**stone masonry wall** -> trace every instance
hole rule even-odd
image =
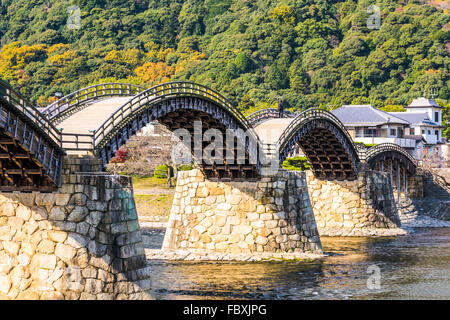
[[[321,253],[322,249],[309,199],[306,183],[305,174],[301,172],[292,172],[281,170],[276,174],[268,177],[263,177],[259,182],[215,182],[206,180],[200,170],[195,169],[190,171],[179,172],[177,182],[173,204],[163,245],[163,249],[205,250],[234,253],[263,252],[292,252]]]
[[[71,157],[64,160],[63,184],[57,193],[0,193],[0,299],[140,299],[151,298],[150,289],[150,279],[134,203],[131,181],[126,177],[102,175],[91,173],[75,173],[79,171],[97,171],[98,161],[94,159]]]
[[[323,181],[316,179],[311,171],[306,171],[308,188],[319,233],[322,236],[359,236],[404,234],[405,232],[400,228],[400,222],[394,197],[388,176],[380,172],[365,170],[361,170],[357,180],[351,181]]]
[[[408,177],[408,197],[413,198],[423,198],[424,196],[424,176],[420,175],[415,175],[417,176],[412,176]]]

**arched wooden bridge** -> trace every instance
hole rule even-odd
[[[350,136],[342,123],[332,114],[322,109],[312,108],[301,113],[290,122],[278,139],[277,144],[277,148],[279,156],[281,162],[287,158],[289,152],[297,142],[301,146],[316,177],[327,180],[353,180],[357,178],[359,158],[353,142]]]
[[[62,163],[62,158],[65,153],[63,148],[59,130],[41,113],[16,91],[0,82],[0,191],[53,191],[60,182]]]
[[[246,117],[252,127],[255,127],[261,123],[267,120],[271,119],[280,118],[280,113],[278,109],[271,108],[267,108],[265,109],[259,110],[252,113]],[[295,118],[294,114],[291,113],[287,111],[283,111],[282,116],[282,118]]]
[[[87,107],[95,101],[113,97],[129,97],[134,96],[146,90],[145,88],[137,85],[121,83],[105,83],[90,86],[76,91],[63,97],[46,107],[42,112],[55,125],[61,122],[65,119]]]
[[[407,197],[408,191],[408,177],[416,174],[416,161],[406,150],[395,144],[391,143],[384,143],[372,147],[367,150],[363,158],[364,161],[368,164],[369,168],[373,170],[385,172],[389,175],[391,184],[397,190],[397,201],[400,201],[400,195],[402,191]]]
[[[41,114],[8,86],[2,85],[0,104],[2,112],[0,122],[2,137],[0,145],[5,154],[0,154],[2,168],[1,185],[2,190],[40,190],[55,188],[59,182],[61,171],[61,157],[66,153],[92,153],[101,158],[104,168],[116,152],[134,133],[156,119],[171,130],[184,131],[183,142],[190,145],[194,159],[202,155],[212,141],[228,146],[225,141],[219,141],[215,138],[197,145],[195,135],[211,137],[210,129],[214,129],[225,137],[227,132],[233,134],[233,147],[220,154],[211,153],[211,159],[203,157],[198,163],[209,179],[232,180],[250,180],[259,178],[264,164],[271,160],[283,161],[294,145],[300,145],[306,155],[316,177],[328,180],[356,180],[360,161],[365,161],[375,170],[381,159],[397,159],[399,164],[405,167],[405,172],[414,173],[415,165],[403,149],[392,146],[385,146],[365,152],[357,147],[341,122],[329,112],[321,109],[309,109],[294,117],[287,115],[280,118],[277,109],[265,110],[246,118],[223,96],[210,88],[190,82],[170,82],[147,89],[134,85],[119,83],[108,83],[87,87],[66,96],[45,108]],[[197,129],[197,121],[203,124]]]

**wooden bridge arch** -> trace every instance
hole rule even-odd
[[[396,144],[390,143],[384,143],[372,147],[367,150],[365,156],[365,161],[371,169],[383,171],[384,167],[380,165],[387,160],[398,161],[401,165],[405,167],[406,171],[410,174],[414,175],[416,171],[416,161],[405,149],[401,147]]]
[[[49,120],[21,95],[7,85],[0,81],[0,190],[5,191],[54,191],[60,184],[62,165],[62,157],[65,153],[62,147],[61,136],[59,131]]]
[[[400,202],[400,196],[402,192],[407,196],[408,194],[408,177],[416,174],[417,162],[406,150],[396,144],[390,143],[384,143],[372,147],[367,150],[364,155],[364,160],[370,169],[387,173],[390,178],[391,186],[396,190],[397,198],[397,202]]]
[[[69,94],[59,99],[42,110],[42,112],[52,123],[56,125],[73,114],[81,110],[90,103],[96,100],[108,97],[134,96],[144,91],[147,88],[138,85],[123,83],[102,83],[83,88]]]
[[[357,151],[352,139],[342,123],[332,114],[322,109],[315,108],[311,108],[297,115],[285,129],[278,140],[277,147],[280,163],[284,161],[295,144],[300,144],[316,177],[325,180],[352,180],[357,179],[359,158]]]
[[[224,164],[206,164],[202,162],[201,166],[205,174],[211,179],[240,179],[245,180],[258,178],[260,165],[259,156],[260,142],[247,120],[229,101],[217,92],[205,86],[188,82],[170,82],[150,88],[133,97],[106,120],[94,133],[92,149],[102,160],[104,167],[115,156],[115,152],[135,133],[153,120],[159,120],[171,130],[185,127],[193,135],[193,125],[195,120],[201,120],[203,125],[203,132],[211,128],[220,130],[223,134],[225,141],[225,131],[229,130],[236,133],[236,143],[246,144],[245,164],[238,164],[236,150],[234,150],[235,160],[230,164],[224,159]],[[192,146],[193,151],[196,146]]]
[[[268,108],[260,110],[259,110],[252,113],[247,116],[246,118],[251,126],[255,127],[259,124],[267,120],[276,118],[280,118],[280,114],[278,109],[272,108]],[[283,111],[282,117],[287,118],[294,118],[294,114],[291,113],[287,111]]]

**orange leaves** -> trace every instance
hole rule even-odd
[[[59,99],[54,96],[51,96],[47,98],[43,95],[42,95],[38,97],[37,101],[37,105],[43,107],[44,107],[58,100]]]
[[[58,99],[58,98],[54,96],[51,96],[49,97],[47,102],[49,103],[47,104],[52,104],[52,103],[57,101]]]
[[[23,70],[25,68],[26,64],[38,58],[42,55],[46,55],[47,46],[43,44],[34,45],[30,46],[26,45],[22,46],[21,47],[19,42],[13,42],[4,46],[0,53],[0,78],[7,80],[14,80],[19,81],[21,78],[23,82],[29,76],[25,74]]]
[[[61,54],[56,54],[51,56],[47,59],[49,63],[49,64],[54,65],[60,66],[64,66],[71,61],[76,57],[76,53],[74,51],[70,50],[67,51]]]
[[[150,42],[144,45],[146,51],[145,56],[152,60],[134,70],[137,76],[146,83],[158,83],[170,81],[173,76],[178,73],[190,68],[206,58],[206,55],[202,53],[189,48],[182,51],[183,52],[176,51],[172,48],[164,48],[153,42]],[[173,64],[169,66],[168,58],[170,54],[175,54],[175,59],[171,61]]]
[[[51,46],[47,49],[47,52],[50,54],[57,53],[61,53],[69,49],[69,45],[67,44],[58,43]]]
[[[104,60],[108,62],[112,62],[124,64],[128,64],[134,66],[139,65],[141,62],[143,54],[142,53],[139,49],[133,48],[132,49],[124,50],[113,50],[108,53],[105,57]]]
[[[38,56],[42,54],[46,54],[47,46],[43,44],[39,44],[30,46],[26,45],[22,46],[18,46],[18,43],[16,42],[11,44],[12,47],[8,48],[8,45],[3,48],[7,50],[10,49],[9,52],[12,56],[9,56],[15,60],[17,66],[24,67],[26,63],[28,63],[32,61],[34,57]],[[15,45],[13,44],[17,44],[17,46]]]
[[[139,67],[134,70],[138,77],[142,80],[147,83],[152,82],[164,82],[169,81],[171,76],[173,75],[173,71],[171,67],[166,65],[164,62],[159,62],[155,63],[151,62],[149,62],[140,67]]]

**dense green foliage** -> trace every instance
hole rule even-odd
[[[168,172],[168,166],[166,165],[160,165],[156,167],[154,171],[154,177],[159,178],[167,178]]]
[[[386,106],[379,108],[382,110],[386,112],[405,112],[406,110],[403,106],[399,105],[386,105]]]
[[[276,103],[275,97],[282,94],[291,109],[305,109],[312,106],[333,107],[351,103],[370,103],[378,107],[389,105],[404,105],[425,93],[437,93],[439,98],[447,101],[450,97],[449,62],[449,15],[444,10],[421,1],[365,0],[361,1],[345,0],[136,0],[76,0],[72,1],[52,0],[0,0],[0,35],[2,48],[0,54],[0,77],[9,82],[37,104],[44,105],[53,100],[55,90],[67,93],[90,84],[111,80],[121,80],[149,86],[163,81],[176,80],[191,80],[214,88],[224,94],[243,110],[255,109]],[[369,29],[366,23],[370,15],[367,11],[368,5],[377,5],[381,11],[381,29]],[[72,13],[67,10],[72,4],[81,7],[81,29],[68,29],[67,22]]]
[[[442,110],[442,118],[444,126],[442,134],[442,136],[446,138],[448,142],[449,140],[450,142],[450,102],[445,103],[443,100],[438,99],[437,102],[440,106],[444,107]]]
[[[377,145],[377,143],[365,143],[357,141],[354,141],[355,144],[357,144],[367,147],[365,148],[369,148]]]
[[[306,157],[302,156],[304,157],[297,157],[287,158],[282,164],[282,168],[288,170],[302,171],[309,170],[310,166],[308,162]]]

